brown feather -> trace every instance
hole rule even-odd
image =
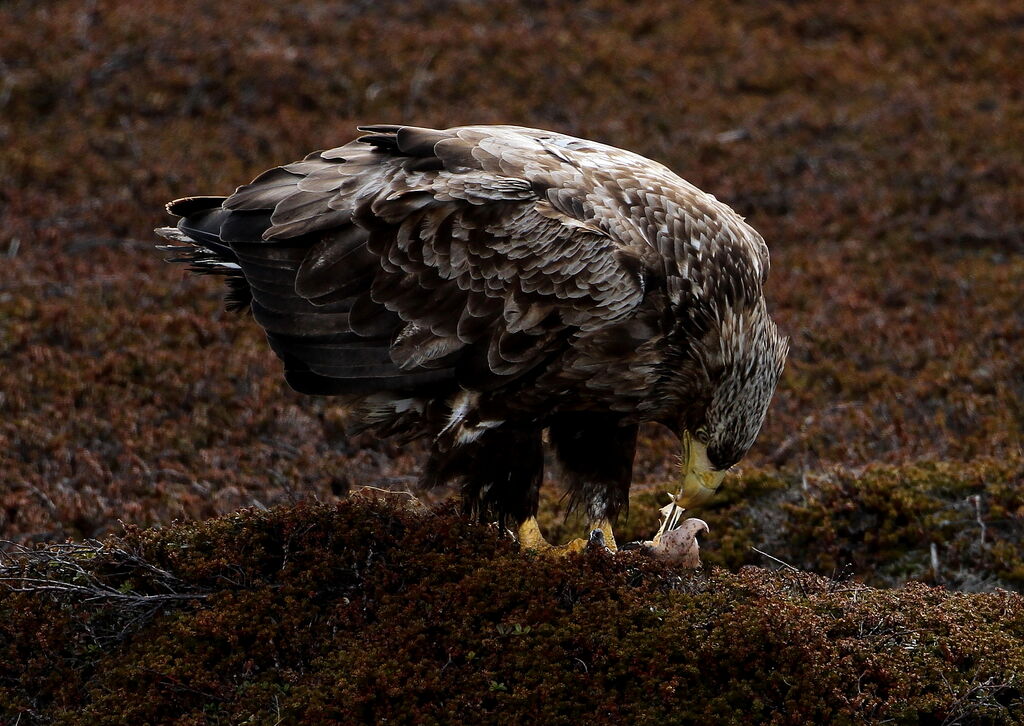
[[[184,216],[177,230],[165,231],[197,271],[226,275],[235,289],[235,302],[249,303],[297,391],[373,399],[372,418],[379,431],[435,435],[434,474],[472,471],[470,459],[457,456],[460,443],[476,442],[497,458],[511,444],[529,447],[528,487],[538,487],[539,428],[556,421],[561,455],[576,467],[583,460],[569,440],[581,426],[564,412],[604,413],[589,435],[616,448],[606,459],[615,472],[618,500],[636,433],[613,428],[649,419],[692,429],[702,417],[720,423],[709,439],[709,456],[726,466],[752,443],[785,358],[785,343],[766,314],[762,290],[769,264],[765,241],[732,210],[658,164],[627,151],[547,131],[509,126],[467,126],[441,130],[383,124],[359,127],[365,136],[264,173],[226,198],[187,198],[170,204],[169,211]],[[507,485],[485,473],[472,490],[482,497]],[[491,473],[498,478],[512,465],[504,459]]]

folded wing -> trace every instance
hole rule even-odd
[[[298,391],[326,394],[356,394],[454,386],[496,388],[539,369],[565,351],[580,336],[624,320],[644,297],[644,278],[636,243],[613,233],[594,216],[596,184],[588,187],[585,173],[538,132],[508,127],[466,127],[441,131],[411,127],[379,126],[362,128],[369,133],[352,143],[267,172],[226,198],[192,198],[171,203],[168,210],[183,217],[173,234],[191,245],[190,261],[208,271],[231,275],[247,283],[252,312],[285,364],[288,380]]]

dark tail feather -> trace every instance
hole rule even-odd
[[[220,240],[219,232],[227,212],[220,207],[224,197],[193,197],[174,201],[167,205],[168,212],[182,216],[177,227],[163,227],[155,230],[157,234],[173,244],[157,245],[162,250],[174,253],[174,257],[167,258],[169,262],[188,264],[191,271],[197,274],[211,274],[224,277],[228,288],[225,300],[228,311],[241,311],[249,308],[252,300],[252,293],[234,252]]]
[[[166,206],[172,214],[186,214],[175,227],[160,227],[155,231],[172,245],[157,245],[158,249],[173,253],[175,257],[169,257],[167,261],[187,264],[189,270],[201,274],[215,274],[223,277],[228,289],[224,301],[228,310],[235,311],[248,309],[252,299],[252,294],[237,257],[228,246],[221,242],[218,233],[223,214],[220,205],[223,197],[201,197],[179,200]]]

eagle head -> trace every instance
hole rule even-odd
[[[788,353],[788,339],[780,333],[767,311],[759,280],[745,274],[741,280],[732,279],[699,289],[680,316],[685,322],[687,345],[677,381],[678,400],[682,403],[676,422],[680,429],[682,448],[680,492],[675,499],[677,506],[690,507],[707,502],[719,487],[727,471],[742,459],[753,444],[762,426]],[[717,288],[726,293],[713,295]]]

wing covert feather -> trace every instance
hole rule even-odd
[[[265,173],[224,201],[241,266],[254,287],[254,308],[281,356],[306,366],[294,376],[305,383],[307,374],[344,379],[362,376],[413,382],[459,381],[468,361],[483,362],[492,377],[521,376],[557,356],[569,361],[574,342],[627,322],[644,300],[648,276],[676,279],[664,284],[670,297],[684,286],[690,261],[715,244],[752,244],[761,275],[767,274],[767,255],[743,237],[745,226],[729,208],[690,186],[657,163],[619,149],[550,132],[502,126],[464,127],[442,130],[382,125],[361,128],[370,135]],[[354,341],[372,341],[376,351],[344,358]],[[343,338],[328,344],[321,339],[332,331]],[[258,218],[264,226],[258,235],[251,234]]]
[[[484,359],[493,375],[520,376],[572,342],[574,335],[617,322],[642,300],[643,287],[638,268],[621,265],[617,253],[623,245],[583,218],[592,213],[592,205],[563,189],[553,196],[564,211],[551,212],[551,177],[531,178],[528,165],[550,172],[565,163],[553,156],[541,163],[531,162],[529,150],[494,141],[487,131],[472,129],[440,131],[410,127],[374,127],[372,136],[271,171],[239,189],[223,206],[240,214],[271,213],[261,242],[246,241],[245,260],[258,280],[277,269],[294,274],[295,300],[257,292],[260,322],[279,332],[290,320],[299,332],[321,335],[335,327],[355,338],[388,339],[388,356],[400,372],[455,367],[461,354]],[[344,375],[344,367],[326,364],[345,347],[323,345],[319,354],[314,343],[278,342],[320,375]],[[295,254],[282,255],[267,243],[281,244],[300,236],[316,239],[297,260]],[[253,247],[267,249],[266,256],[253,255]],[[414,160],[433,159],[435,164],[417,164]],[[354,355],[352,374],[361,372]],[[321,309],[325,319],[313,323]]]

